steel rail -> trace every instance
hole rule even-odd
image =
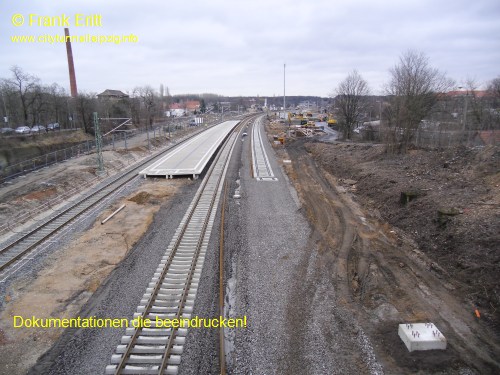
[[[186,221],[182,227],[180,234],[177,238],[168,257],[168,259],[164,267],[160,276],[156,282],[153,292],[146,305],[141,317],[144,320],[153,306],[162,284],[177,252],[179,246],[195,212],[199,202],[208,183],[208,178],[205,177],[200,188],[198,190],[194,200],[194,204],[192,204]],[[117,367],[115,374],[120,374],[125,366],[135,344],[142,330],[140,326],[134,333],[129,343],[120,363]],[[213,163],[209,171],[208,177],[212,173],[215,163]],[[210,213],[210,209],[206,212]]]
[[[222,205],[221,211],[221,215],[219,245],[219,315],[222,316],[224,315],[224,226],[225,214],[227,195],[227,188],[228,186],[227,181],[224,184],[224,189]],[[219,326],[219,359],[220,375],[226,375],[225,345],[224,338],[224,328]]]
[[[252,172],[253,177],[259,181],[276,181],[277,179],[274,175],[266,152],[261,133],[262,120],[264,116],[262,116],[255,118],[252,129],[251,145],[252,153]]]
[[[135,178],[138,178],[137,172],[147,164],[156,160],[188,140],[207,129],[196,132],[174,145],[156,155],[153,155],[133,166],[109,180],[104,182],[104,185],[95,187],[95,190],[90,192],[76,201],[71,203],[60,211],[52,215],[47,219],[35,226],[30,228],[22,235],[0,248],[0,271],[2,271],[27,254],[49,238],[61,229],[106,198],[123,187]]]
[[[221,147],[202,182],[175,235],[167,249],[168,257],[164,257],[153,279],[143,299],[138,309],[143,311],[134,315],[135,319],[145,321],[150,316],[155,316],[155,311],[165,311],[170,319],[179,319],[186,316],[184,313],[189,295],[196,295],[197,285],[192,286],[197,273],[201,274],[204,258],[222,189],[223,181],[238,134],[245,123],[251,120],[253,116],[242,121],[228,137]],[[179,326],[164,331],[155,324],[153,329],[158,332],[152,332],[147,328],[140,326],[122,338],[123,345],[119,345],[111,362],[115,363],[106,368],[106,374],[177,374],[177,366],[180,362],[180,355],[174,360],[172,356],[175,347],[175,354],[182,353],[183,342],[177,344]],[[178,253],[180,258],[177,263],[189,263],[189,268],[177,270],[172,268]],[[141,338],[143,343],[147,343],[147,337],[154,338],[162,337],[160,344],[156,339],[156,346],[141,346]],[[194,239],[197,244],[189,245]],[[200,260],[202,250],[204,257]],[[189,254],[183,257],[183,252]],[[168,367],[171,363],[174,367]],[[185,238],[186,233],[189,239]]]

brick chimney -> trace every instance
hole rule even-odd
[[[77,93],[77,89],[75,71],[73,59],[72,49],[70,40],[69,35],[69,30],[70,29],[66,28],[64,30],[65,34],[66,46],[68,62],[69,74],[70,82],[71,96],[75,98],[78,94]]]

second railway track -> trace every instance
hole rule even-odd
[[[10,266],[50,238],[54,234],[96,205],[104,199],[120,189],[134,179],[139,178],[136,173],[147,164],[152,162],[161,157],[165,152],[169,152],[172,148],[170,148],[159,154],[150,157],[115,176],[110,180],[103,182],[75,202],[71,203],[65,207],[53,213],[35,225],[9,240],[0,245],[0,273],[4,271]],[[188,138],[200,133],[201,132],[197,132]],[[182,143],[178,143],[175,147]]]

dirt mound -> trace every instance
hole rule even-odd
[[[464,302],[464,308],[473,312],[476,307],[481,311],[481,319],[500,334],[500,286],[497,279],[500,269],[500,151],[498,147],[490,147],[471,149],[460,148],[443,151],[412,150],[406,155],[385,155],[384,145],[354,144],[328,144],[312,142],[304,145],[319,164],[338,178],[353,180],[343,186],[354,193],[358,198],[391,224],[403,230],[417,242],[420,249],[435,262],[430,265],[437,276],[447,281]],[[411,199],[401,201],[401,193],[416,193]]]
[[[117,152],[119,154],[127,154],[130,152],[144,152],[148,149],[146,147],[142,147],[136,146],[138,147],[127,148],[129,149],[118,150],[114,151]]]
[[[312,238],[318,248],[322,264],[326,264],[338,305],[347,307],[371,339],[377,357],[387,373],[408,373],[445,374],[467,373],[496,374],[500,365],[497,359],[500,348],[498,344],[498,286],[495,282],[498,272],[498,213],[499,201],[498,186],[490,184],[498,178],[498,150],[484,149],[471,150],[459,149],[446,152],[415,150],[406,155],[386,155],[383,145],[337,143],[329,144],[302,139],[288,142],[284,150],[291,159],[294,173],[288,175],[295,184],[313,232]],[[402,322],[429,322],[439,326],[450,344],[446,351],[430,351],[423,353],[408,353],[397,334],[397,325]],[[477,307],[481,312],[481,318],[473,315]],[[456,265],[459,260],[464,266],[463,270]]]
[[[142,191],[127,200],[134,202],[138,204],[144,204],[148,203],[152,195],[146,192]]]

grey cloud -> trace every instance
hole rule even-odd
[[[497,0],[464,1],[394,0],[373,1],[325,0],[310,1],[302,0],[235,1],[223,0],[160,3],[152,0],[137,1],[127,0],[55,2],[33,0],[29,2],[2,4],[0,32],[4,51],[0,56],[0,76],[6,77],[10,66],[19,65],[48,84],[54,82],[67,86],[67,69],[64,45],[17,45],[8,41],[11,34],[34,31],[24,28],[16,29],[10,25],[10,15],[17,11],[45,13],[100,13],[103,17],[103,28],[70,29],[72,34],[93,33],[133,33],[139,36],[139,44],[105,45],[73,44],[79,89],[96,92],[106,88],[130,90],[139,85],[150,84],[156,88],[163,82],[173,92],[214,92],[230,95],[282,95],[283,62],[287,63],[287,93],[292,94],[328,95],[350,70],[356,68],[367,79],[373,91],[379,92],[388,78],[388,69],[396,63],[399,55],[409,47],[429,54],[432,64],[458,80],[472,75],[482,83],[499,75],[500,36],[500,7]],[[63,32],[52,28],[51,33]]]

